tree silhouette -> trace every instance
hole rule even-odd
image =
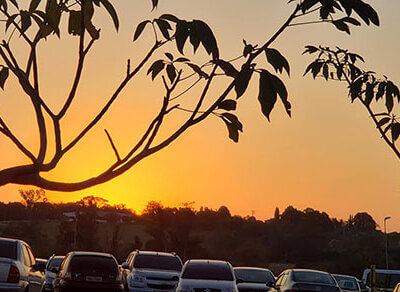
[[[75,101],[86,59],[95,43],[100,37],[100,30],[93,22],[95,14],[101,9],[105,9],[111,17],[116,30],[120,27],[118,14],[109,0],[31,0],[28,7],[19,7],[26,3],[18,0],[2,0],[0,4],[0,12],[4,18],[3,24],[6,31],[0,46],[1,69],[0,74],[0,87],[4,90],[7,79],[13,76],[30,101],[35,116],[39,134],[39,150],[36,154],[20,141],[7,124],[4,118],[0,116],[0,132],[13,142],[20,152],[26,156],[31,162],[0,170],[0,186],[11,183],[36,186],[47,190],[68,191],[76,191],[106,182],[126,172],[142,160],[167,147],[189,129],[211,116],[217,117],[226,125],[230,139],[237,143],[244,127],[234,112],[250,81],[255,75],[259,75],[259,91],[258,98],[262,112],[269,121],[271,113],[279,97],[289,117],[292,113],[286,86],[274,72],[290,74],[289,62],[277,49],[271,47],[275,40],[282,35],[288,27],[306,25],[312,23],[330,23],[339,30],[349,32],[349,25],[361,25],[358,20],[350,16],[353,10],[367,24],[379,25],[378,15],[370,5],[360,0],[290,0],[293,10],[283,24],[273,35],[257,44],[251,44],[245,41],[243,51],[235,58],[228,60],[220,56],[217,41],[211,29],[205,22],[198,20],[187,21],[170,14],[164,14],[157,18],[140,22],[134,33],[134,42],[149,28],[153,29],[154,43],[138,64],[133,67],[128,59],[126,73],[106,103],[87,125],[74,137],[68,142],[62,134],[61,123]],[[161,96],[161,108],[138,141],[124,154],[120,153],[109,132],[104,130],[115,155],[115,162],[95,176],[76,182],[65,182],[44,178],[46,173],[56,168],[65,157],[100,121],[135,77],[150,65],[147,73],[153,80],[160,75],[165,91]],[[60,25],[63,17],[68,17],[68,34],[79,39],[78,50],[78,61],[72,86],[60,109],[55,110],[48,105],[49,97],[43,96],[40,85],[38,56],[38,46],[44,44],[44,39],[60,37],[61,33]],[[159,131],[165,120],[171,117],[170,112],[182,111],[188,114],[186,120],[164,138],[159,137]],[[180,98],[192,90],[198,83],[203,87],[193,108],[181,107]],[[199,64],[183,56],[189,42],[196,53],[201,45],[210,57]],[[23,66],[11,44],[18,33],[27,48],[27,65]],[[228,85],[220,92],[213,92],[211,101],[210,90],[215,82],[224,77]],[[167,43],[175,43],[177,52],[169,52],[164,49]],[[153,56],[161,51],[166,57],[154,61]],[[270,67],[260,65],[265,57]],[[152,0],[154,10],[159,0]],[[236,98],[230,98],[232,91],[236,92]]]

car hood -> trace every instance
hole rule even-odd
[[[243,283],[238,283],[237,286],[240,289],[250,289],[259,290],[263,290],[267,291],[271,289],[271,287],[267,286],[266,283],[253,283],[245,282]]]
[[[236,287],[234,286],[236,285],[234,281],[210,280],[206,280],[190,279],[183,279],[181,278],[178,285],[183,286],[187,286],[193,288],[199,288],[220,289]]]

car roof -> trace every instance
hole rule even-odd
[[[290,271],[297,272],[311,272],[318,273],[329,274],[329,275],[331,274],[325,271],[316,270],[312,269],[290,269]]]
[[[113,258],[115,257],[111,254],[99,252],[80,251],[74,251],[69,253],[72,256],[99,256]]]
[[[17,242],[23,243],[27,245],[29,245],[24,241],[19,239],[9,238],[4,237],[0,237],[0,241],[5,241],[18,243]]]
[[[170,252],[172,253],[168,252],[164,252],[150,251],[144,251],[139,250],[132,252],[132,253],[148,255],[156,255],[167,256],[176,257],[177,255],[177,254]]]
[[[242,267],[235,267],[232,269],[237,270],[241,269],[246,270],[259,270],[272,272],[270,270],[266,268],[256,267],[248,267],[244,266]]]
[[[337,276],[341,277],[355,279],[353,280],[360,281],[355,277],[350,275],[338,274],[331,274],[335,277]]]
[[[203,265],[218,265],[222,266],[226,265],[230,265],[230,263],[226,261],[219,260],[203,259],[192,259],[187,261],[187,264]]]

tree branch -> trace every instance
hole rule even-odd
[[[121,159],[117,149],[109,133],[105,128],[104,130],[105,132],[111,145],[114,152],[117,158],[117,161],[121,161]]]

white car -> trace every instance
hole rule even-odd
[[[29,245],[23,241],[15,239],[4,238],[0,237],[0,292],[4,291],[11,292],[40,292],[43,281],[43,271],[40,271]]]
[[[126,291],[133,292],[175,291],[183,265],[179,256],[174,253],[169,253],[149,251],[134,251],[128,255],[127,259],[121,266],[122,280]]]
[[[209,260],[189,260],[184,265],[176,292],[236,292],[238,291],[236,283],[236,279],[231,264],[225,261]]]

